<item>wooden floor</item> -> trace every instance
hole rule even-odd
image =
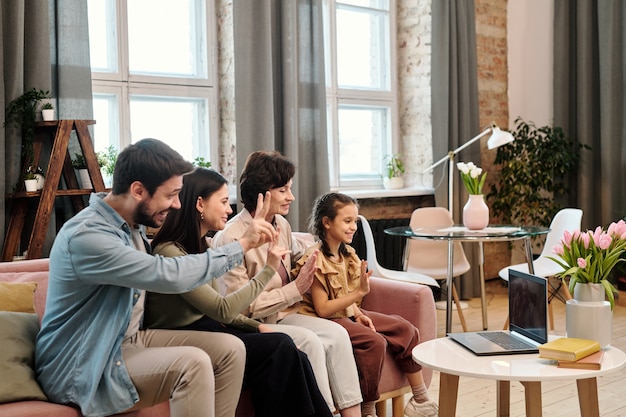
[[[459,381],[459,390],[457,406],[457,417],[496,416],[496,390],[495,381],[461,377]],[[543,417],[563,417],[580,416],[576,384],[572,381],[542,383]],[[609,375],[598,378],[600,417],[626,417],[626,368]],[[499,279],[487,281],[488,320],[489,330],[501,329],[505,323],[508,309],[507,289]],[[613,334],[612,345],[626,352],[626,306],[616,305],[613,314]],[[480,298],[467,300],[469,307],[463,310],[469,331],[482,331],[482,318]],[[524,393],[522,384],[512,381],[510,417],[520,417],[525,415]],[[554,320],[553,334],[565,334],[565,304],[556,299],[552,301]],[[439,373],[435,371],[429,390],[431,398],[438,400],[439,384]],[[437,310],[438,330],[438,337],[445,336],[445,310]],[[454,310],[452,320],[452,331],[463,331],[457,314]],[[388,404],[387,416],[391,416],[391,408]]]

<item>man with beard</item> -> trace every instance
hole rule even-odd
[[[262,215],[256,217],[243,238],[233,244],[199,254],[176,258],[152,257],[143,226],[161,227],[170,210],[180,208],[179,194],[184,174],[193,170],[193,166],[167,145],[155,139],[144,139],[126,148],[119,156],[115,167],[112,193],[92,194],[89,206],[65,223],[55,240],[51,251],[47,303],[36,345],[36,373],[39,382],[50,401],[76,406],[86,417],[109,415],[150,406],[169,400],[171,416],[234,416],[242,382],[246,352],[243,343],[233,335],[177,330],[143,330],[141,326],[145,290],[163,293],[180,293],[189,291],[224,273],[242,262],[244,251],[275,240],[275,231]],[[259,206],[266,215],[269,198],[259,197]]]

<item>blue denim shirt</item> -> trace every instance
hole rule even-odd
[[[59,403],[72,403],[78,405],[85,416],[102,416],[114,414],[132,407],[140,399],[125,367],[121,351],[121,345],[131,317],[131,313],[139,289],[162,293],[179,293],[186,292],[219,276],[243,261],[243,252],[239,243],[208,251],[202,254],[173,258],[154,256],[134,249],[130,227],[117,212],[102,200],[106,193],[91,195],[89,206],[65,223],[55,240],[50,255],[49,285],[45,312],[37,339],[35,364],[37,379],[50,400]]]

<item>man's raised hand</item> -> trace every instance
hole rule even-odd
[[[244,234],[239,241],[243,248],[244,252],[252,248],[256,248],[268,242],[275,242],[278,238],[278,233],[270,223],[264,219],[267,214],[268,214],[271,201],[271,194],[266,191],[265,198],[260,193],[258,197],[257,205],[252,222]]]

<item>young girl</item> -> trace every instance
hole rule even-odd
[[[378,386],[386,349],[391,351],[399,367],[404,371],[413,391],[413,396],[405,407],[404,414],[410,417],[437,416],[438,412],[437,404],[429,399],[420,365],[413,361],[411,355],[412,350],[419,342],[419,330],[402,317],[363,310],[359,307],[362,299],[369,291],[369,275],[366,262],[359,259],[350,244],[357,229],[358,209],[357,202],[346,194],[330,193],[317,198],[312,212],[309,229],[319,240],[318,244],[309,250],[319,249],[316,275],[309,294],[304,297],[301,313],[315,315],[335,321],[346,328],[350,336],[359,373],[363,399],[362,416],[375,416],[375,402],[379,397]],[[298,272],[308,257],[308,252],[298,262],[294,272]]]

